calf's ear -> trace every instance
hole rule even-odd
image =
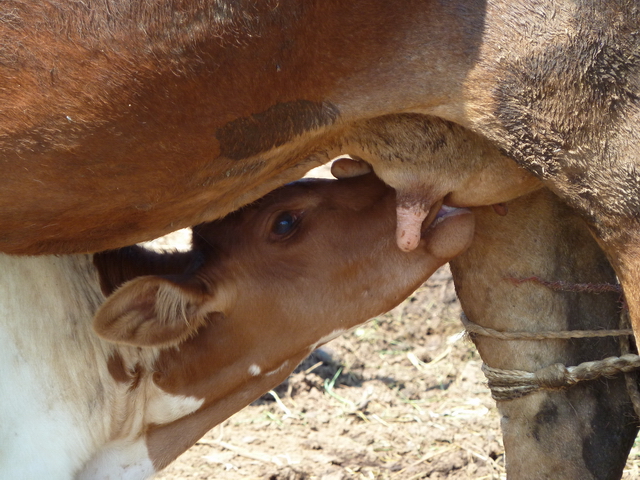
[[[97,312],[93,321],[94,330],[100,336],[109,341],[141,347],[158,347],[176,345],[195,333],[197,329],[205,323],[207,314],[216,310],[214,301],[207,295],[192,285],[175,282],[163,277],[153,276],[142,276],[127,282],[110,295]]]

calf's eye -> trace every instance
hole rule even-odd
[[[293,230],[296,225],[298,221],[298,216],[290,212],[283,212],[277,216],[273,224],[272,229],[272,234],[279,236],[283,236],[289,234]]]

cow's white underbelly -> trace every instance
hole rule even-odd
[[[56,398],[55,389],[48,388],[56,378],[47,364],[33,365],[25,360],[21,353],[10,340],[10,335],[0,326],[0,408],[0,478],[18,480],[48,479],[53,480],[68,480],[72,478],[80,465],[84,464],[90,456],[94,445],[85,425],[80,425],[77,413],[79,405],[69,402],[67,398]]]
[[[142,480],[155,473],[144,438],[147,425],[169,423],[197,410],[204,400],[165,392],[155,386],[151,375],[143,375],[135,389],[130,391],[130,385],[114,379],[108,369],[108,361],[117,352],[128,370],[140,364],[143,371],[150,371],[157,355],[156,349],[116,346],[97,337],[91,326],[93,316],[99,304],[104,300],[90,256],[70,256],[16,257],[0,254],[0,479],[23,480]]]

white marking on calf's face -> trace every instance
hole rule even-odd
[[[150,392],[145,414],[145,424],[151,423],[159,425],[167,424],[186,416],[198,410],[204,404],[204,399],[199,399],[195,397],[170,394],[162,390],[154,384]]]
[[[257,376],[261,373],[261,369],[258,365],[254,364],[251,364],[248,369],[248,373],[252,376]]]

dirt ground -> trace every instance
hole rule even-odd
[[[360,479],[505,479],[504,454],[497,413],[480,370],[481,361],[471,342],[464,337],[459,319],[460,310],[449,271],[446,265],[400,306],[326,345],[307,359],[287,381],[214,429],[158,476],[162,480],[194,479],[335,480]],[[627,480],[640,478],[640,449],[634,447],[623,478]]]

